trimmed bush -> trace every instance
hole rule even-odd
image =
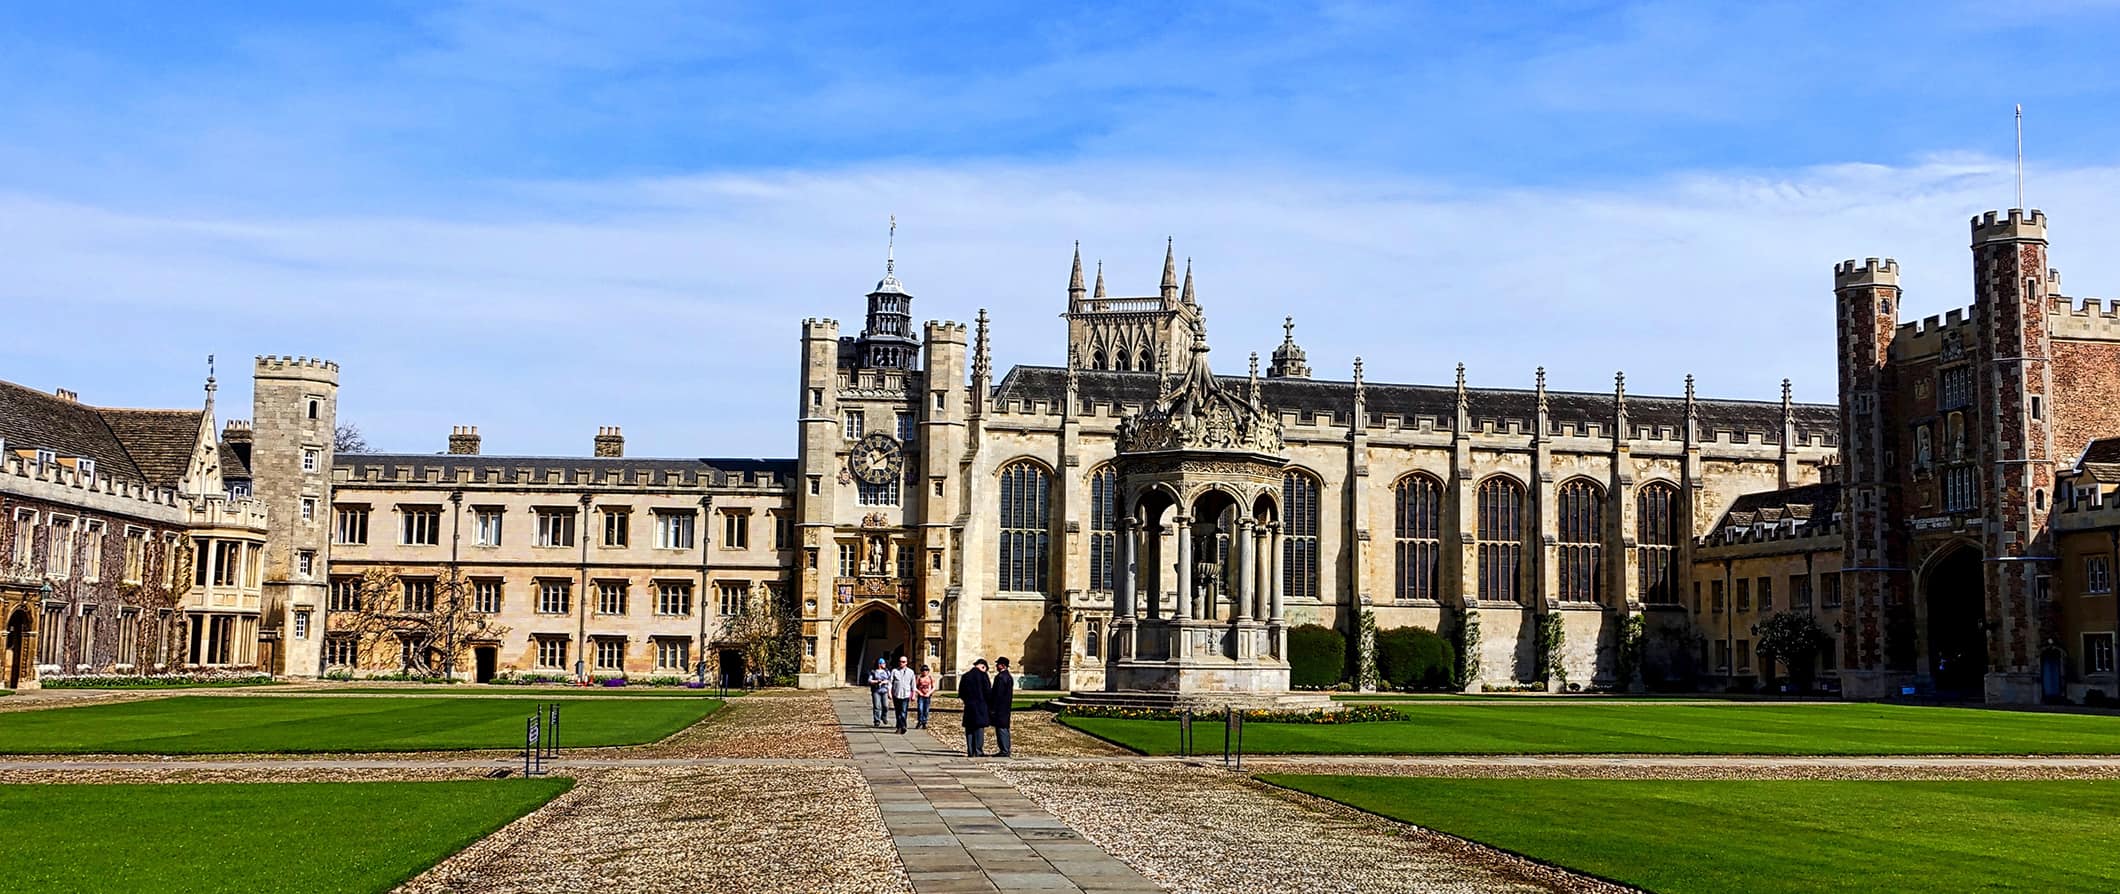
[[[1291,679],[1291,686],[1298,688],[1327,688],[1344,681],[1347,658],[1346,638],[1337,631],[1317,624],[1307,624],[1292,628],[1288,633]]]
[[[1376,658],[1383,685],[1393,690],[1417,690],[1446,691],[1452,689],[1452,679],[1455,666],[1455,651],[1446,638],[1426,628],[1402,627],[1378,632],[1376,640]]]

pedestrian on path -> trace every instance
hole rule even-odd
[[[931,671],[930,666],[924,664],[919,667],[919,673],[916,678],[914,690],[917,702],[918,729],[927,729],[931,705],[932,697],[937,687],[937,679]]]
[[[908,657],[901,655],[898,660],[898,666],[889,673],[889,689],[895,707],[896,729],[897,734],[904,734],[907,730],[907,720],[915,685],[915,673],[910,666]]]
[[[985,732],[990,722],[988,711],[990,688],[986,661],[982,658],[974,661],[972,668],[959,679],[958,693],[963,703],[963,725],[965,729],[967,757],[983,757]]]
[[[1014,688],[1014,678],[1010,670],[1010,663],[1008,657],[998,657],[995,662],[996,672],[991,683],[987,700],[989,721],[995,731],[998,751],[997,756],[1011,757],[1010,726]]]
[[[885,659],[879,657],[875,665],[868,674],[867,683],[871,690],[872,712],[872,727],[881,728],[884,724],[890,675]]]

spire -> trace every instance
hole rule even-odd
[[[887,239],[887,275],[893,275],[895,271],[895,213],[889,216],[889,227]]]
[[[1792,380],[1784,377],[1781,384],[1781,400],[1783,416],[1785,420],[1792,415]]]
[[[1107,295],[1101,260],[1098,260],[1096,267],[1096,273],[1093,297],[1098,298],[1105,298]]]
[[[1182,304],[1190,305],[1196,303],[1193,281],[1192,260],[1188,257],[1180,300]]]
[[[1068,289],[1070,300],[1080,300],[1085,290],[1082,261],[1079,240],[1076,240],[1074,247],[1071,275]]]
[[[1366,429],[1367,414],[1366,409],[1366,388],[1364,382],[1364,365],[1361,356],[1356,356],[1353,361],[1353,417],[1351,421],[1351,429],[1356,432]]]
[[[982,389],[986,381],[990,379],[991,367],[989,336],[989,319],[986,309],[981,308],[977,314],[972,370],[972,376]]]
[[[1535,386],[1537,398],[1537,413],[1544,414],[1549,411],[1549,403],[1547,393],[1547,384],[1546,371],[1542,365],[1535,370]]]
[[[1249,358],[1249,385],[1248,398],[1252,404],[1257,405],[1260,401],[1259,356],[1257,352],[1252,351]]]
[[[1069,345],[1065,378],[1065,400],[1063,408],[1064,415],[1072,417],[1077,413],[1079,394],[1079,375],[1080,359],[1078,347]]]
[[[1623,371],[1617,371],[1615,375],[1614,408],[1614,436],[1616,445],[1628,438],[1627,412],[1625,390],[1625,376]]]
[[[210,397],[217,389],[215,366],[215,355],[209,354],[207,358],[208,368],[208,375],[205,382],[205,390]]]
[[[1457,410],[1461,415],[1469,412],[1469,402],[1466,385],[1465,365],[1461,362],[1456,365],[1455,385]]]
[[[1177,284],[1174,250],[1174,238],[1167,237],[1166,255],[1161,283],[1161,296],[1166,304],[1176,299],[1178,283]]]

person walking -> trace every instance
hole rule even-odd
[[[917,729],[927,729],[932,699],[938,682],[928,665],[924,664],[919,667],[919,673],[915,680],[914,693],[917,700]]]
[[[916,674],[910,666],[908,657],[901,655],[898,660],[898,666],[889,673],[889,690],[895,707],[896,733],[903,735],[907,730],[908,713],[914,692]]]
[[[983,757],[985,732],[989,722],[989,704],[990,684],[984,659],[977,659],[970,670],[959,679],[958,693],[963,703],[963,725],[965,729],[967,757]]]
[[[881,728],[884,722],[890,676],[885,659],[879,658],[867,677],[867,682],[872,694],[872,727]]]
[[[995,729],[998,751],[996,756],[1005,757],[1011,756],[1010,726],[1014,688],[1014,678],[1011,672],[1009,658],[999,657],[995,661],[996,671],[990,685],[987,699],[989,724]]]

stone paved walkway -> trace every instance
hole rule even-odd
[[[868,693],[860,688],[835,691],[833,702],[851,751],[878,804],[917,894],[976,892],[1160,892],[1159,887],[1082,836],[987,769],[989,765],[940,748],[930,736],[871,727]]]

